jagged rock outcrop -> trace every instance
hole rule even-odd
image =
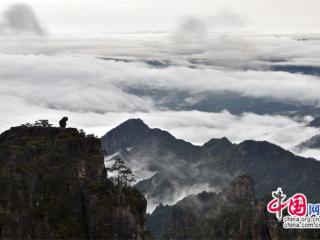
[[[119,189],[106,177],[100,139],[79,133],[77,129],[68,128],[40,127],[24,127],[14,127],[0,135],[0,239],[7,239],[143,239],[145,229],[145,220],[146,200],[136,189],[128,188]]]
[[[148,216],[147,227],[157,239],[176,240],[212,239],[265,240],[296,239],[317,239],[319,231],[313,230],[298,231],[296,230],[284,230],[281,225],[274,216],[267,213],[266,208],[266,200],[257,200],[255,195],[253,178],[247,175],[243,175],[232,181],[229,186],[219,193],[209,193],[205,192],[187,197],[172,206],[158,206],[154,212]]]

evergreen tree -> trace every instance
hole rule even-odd
[[[120,158],[117,158],[111,168],[106,168],[106,171],[108,172],[116,173],[116,181],[117,185],[122,186],[129,186],[130,188],[131,183],[135,182],[136,181],[134,177],[134,175],[131,169],[125,165],[124,161],[119,157]]]
[[[34,126],[41,127],[50,127],[53,125],[51,124],[50,124],[48,120],[39,120],[35,122]]]

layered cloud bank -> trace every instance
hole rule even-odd
[[[233,95],[231,105],[237,105],[244,96],[248,105],[263,101],[271,102],[273,107],[280,104],[290,104],[295,107],[307,106],[311,113],[317,113],[320,102],[320,79],[314,72],[310,73],[303,66],[320,68],[318,59],[320,55],[318,36],[310,36],[302,40],[298,37],[286,36],[281,37],[245,35],[211,36],[201,44],[191,41],[179,45],[176,36],[145,34],[136,35],[115,35],[90,38],[76,37],[47,38],[31,37],[10,38],[10,36],[0,37],[1,44],[0,49],[0,83],[0,111],[5,113],[0,122],[1,131],[12,125],[44,118],[57,122],[62,115],[69,115],[72,125],[82,127],[91,132],[101,135],[124,120],[133,117],[140,117],[155,127],[160,127],[170,131],[176,136],[200,145],[211,138],[225,136],[235,143],[247,139],[266,140],[279,144],[289,150],[301,142],[317,134],[317,129],[305,127],[312,118],[303,112],[295,113],[288,109],[272,111],[273,115],[260,115],[248,112],[245,107],[239,115],[229,113],[226,103],[218,96]],[[226,107],[226,111],[213,112],[208,110],[204,111],[204,102],[207,98],[206,105],[215,104],[220,99],[220,108]],[[305,155],[317,157],[317,152],[309,151]],[[274,70],[274,66],[284,66],[284,71]]]
[[[171,66],[164,68],[155,68],[141,62],[127,62],[111,60],[107,61],[88,56],[60,56],[1,54],[0,59],[1,68],[0,73],[2,84],[0,92],[3,99],[9,96],[15,96],[23,101],[56,109],[75,111],[89,111],[104,113],[121,109],[125,111],[150,111],[157,104],[150,99],[129,92],[128,88],[155,89],[167,91],[180,91],[195,95],[222,92],[231,92],[243,96],[255,98],[264,98],[296,103],[313,105],[318,107],[320,103],[320,84],[319,77],[306,75],[283,72],[248,70],[213,69],[209,68],[191,68],[187,66]]]

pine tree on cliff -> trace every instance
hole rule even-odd
[[[134,177],[134,175],[131,169],[125,165],[124,161],[119,157],[120,158],[117,158],[111,168],[107,168],[107,170],[111,172],[115,172],[117,176],[116,178],[116,182],[119,187],[125,186],[129,186],[130,188],[131,183],[136,181]]]
[[[123,176],[125,185],[130,187],[132,185],[130,184],[136,181],[136,180],[133,173],[131,169],[127,167],[126,169],[122,170],[121,175]]]
[[[53,125],[51,124],[50,124],[48,120],[39,120],[35,122],[34,126],[43,127],[50,127]]]
[[[37,120],[35,123],[31,124],[31,123],[22,124],[21,127],[42,127],[47,128],[52,127],[52,124],[49,123],[49,120],[39,119],[41,120]]]

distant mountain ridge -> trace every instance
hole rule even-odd
[[[202,146],[197,146],[182,140],[177,139],[167,132],[159,129],[151,129],[139,119],[130,119],[106,134],[102,139],[102,143],[108,155],[119,152],[128,164],[135,167],[137,171],[149,171],[152,176],[139,182],[137,186],[146,196],[149,203],[156,205],[160,203],[171,203],[178,199],[182,199],[190,188],[195,188],[199,191],[208,189],[214,191],[219,191],[239,175],[248,174],[253,177],[258,197],[268,194],[278,187],[283,187],[288,194],[293,194],[297,192],[303,192],[311,198],[319,198],[317,183],[320,179],[320,162],[313,159],[309,159],[297,156],[290,152],[285,150],[278,146],[264,141],[260,142],[248,140],[236,145],[225,138],[210,140]]]
[[[319,115],[320,109],[318,106],[307,104],[303,104],[295,102],[285,101],[267,98],[262,98],[246,96],[241,96],[238,94],[228,91],[223,92],[205,93],[200,93],[196,94],[185,91],[160,89],[156,87],[147,87],[138,85],[140,86],[131,86],[126,89],[129,93],[138,96],[152,99],[156,103],[158,107],[179,111],[187,111],[196,110],[206,112],[220,112],[226,110],[231,113],[237,115],[249,112],[261,115],[265,114],[278,115],[304,116],[308,115],[315,116]]]

